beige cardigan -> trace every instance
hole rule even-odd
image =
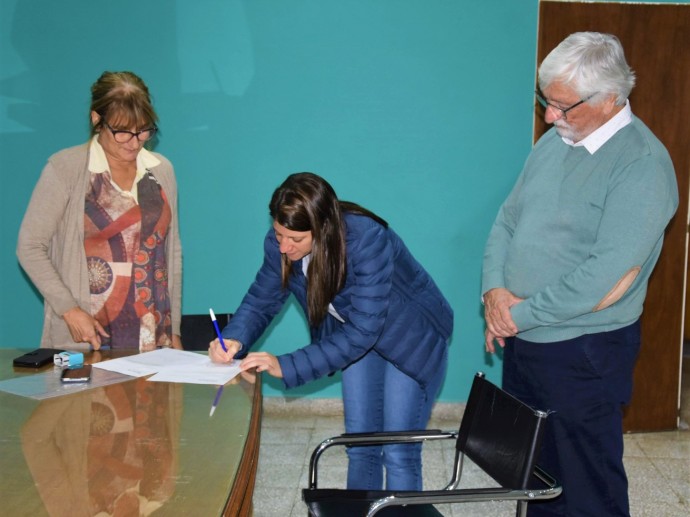
[[[89,280],[84,247],[84,214],[86,193],[90,183],[89,160],[89,143],[63,150],[50,157],[36,185],[20,228],[17,249],[17,255],[22,266],[44,298],[44,320],[41,347],[54,348],[89,349],[89,343],[75,344],[61,315],[77,305],[90,314],[90,299]],[[177,205],[177,187],[172,164],[160,154],[154,153],[161,163],[150,170],[164,190],[171,206],[172,216],[166,251],[173,334],[180,335],[182,254],[178,228]]]

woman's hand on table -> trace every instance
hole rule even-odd
[[[240,369],[243,371],[247,371],[255,367],[256,372],[266,372],[275,377],[279,378],[283,378],[282,370],[276,356],[266,352],[257,352],[255,353],[249,353],[245,359],[244,358],[240,364]]]
[[[98,321],[79,307],[73,307],[62,316],[75,343],[82,343],[86,342],[90,343],[94,350],[100,349],[101,345],[101,337],[109,337],[109,335]]]

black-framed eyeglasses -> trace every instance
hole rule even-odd
[[[156,126],[140,130],[141,131],[134,132],[126,130],[117,130],[113,128],[103,119],[103,124],[109,129],[112,134],[115,141],[119,143],[126,143],[135,137],[141,142],[146,142],[154,136],[158,129]]]
[[[557,118],[562,118],[563,120],[567,120],[567,113],[572,110],[594,97],[597,93],[591,95],[566,108],[562,108],[553,104],[549,103],[542,95],[539,90],[535,90],[535,95],[537,100],[542,107],[546,109],[550,107],[561,115]]]

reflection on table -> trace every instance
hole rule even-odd
[[[226,387],[213,417],[208,417],[216,386],[150,382],[141,378],[40,401],[0,392],[0,454],[3,459],[0,480],[3,491],[2,513],[9,515],[97,516],[160,515],[249,515],[257,465],[261,407],[260,378],[245,376]],[[12,369],[11,360],[25,351],[19,350],[0,350],[0,379],[36,373],[36,370]],[[86,363],[98,358],[87,356]],[[39,371],[49,371],[54,367],[48,366]]]

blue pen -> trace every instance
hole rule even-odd
[[[220,343],[224,351],[226,352],[228,351],[226,347],[219,328],[213,309],[209,309],[211,318],[217,335]]]
[[[223,385],[220,385],[217,392],[213,403],[210,412],[210,416],[213,416],[214,413],[219,401],[221,395],[223,391]]]

